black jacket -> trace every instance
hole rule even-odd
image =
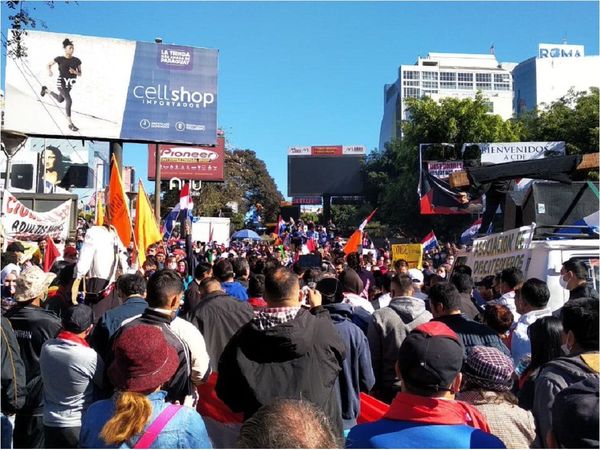
[[[107,311],[101,316],[97,324],[94,328],[89,338],[90,346],[95,349],[100,356],[104,359],[109,349],[109,343],[110,339],[117,331],[125,320],[143,313],[148,306],[146,301],[143,297],[135,295],[130,297],[121,305]]]
[[[3,414],[13,414],[24,405],[26,398],[26,380],[25,367],[20,355],[20,351],[19,346],[10,322],[3,316],[1,316],[1,328],[2,332],[1,349],[1,408]]]
[[[185,318],[197,327],[203,336],[210,359],[211,369],[216,370],[221,353],[233,335],[245,324],[252,320],[253,316],[253,309],[248,303],[239,301],[229,296],[222,291],[218,291],[207,295]]]
[[[54,313],[39,307],[17,305],[7,312],[6,316],[9,320],[14,330],[20,349],[20,354],[25,367],[27,386],[27,396],[25,404],[18,412],[29,415],[38,415],[43,413],[43,384],[41,376],[39,361],[42,345],[49,339],[55,338],[62,326],[60,320]]]
[[[185,291],[183,304],[180,312],[182,317],[188,317],[193,310],[197,307],[202,300],[198,282],[194,279],[189,285],[187,290]]]
[[[487,326],[469,319],[461,314],[442,316],[432,320],[443,322],[458,335],[459,335],[464,345],[466,356],[473,346],[484,346],[496,348],[506,355],[510,357],[511,353],[501,340],[497,333]]]
[[[321,306],[310,312],[302,308],[293,320],[262,331],[254,321],[243,326],[235,335],[224,350],[218,365],[219,374],[216,386],[217,396],[235,412],[243,412],[246,419],[253,415],[262,405],[267,404],[276,398],[288,398],[303,399],[313,402],[327,414],[337,432],[342,433],[342,420],[336,384],[345,356],[345,345],[334,327],[326,310]]]
[[[114,345],[119,336],[127,329],[140,325],[152,325],[160,327],[167,342],[176,349],[179,359],[179,364],[177,370],[169,382],[168,382],[161,388],[167,392],[166,401],[179,401],[183,404],[185,397],[192,394],[194,389],[191,379],[191,356],[190,351],[186,343],[182,340],[171,330],[170,326],[171,318],[149,308],[148,307],[139,318],[135,319],[120,327],[114,335],[110,338],[109,349],[105,362],[105,366],[109,367],[114,358]],[[107,380],[109,386],[111,381]]]

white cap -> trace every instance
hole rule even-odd
[[[424,280],[424,276],[422,271],[418,269],[414,268],[408,270],[408,275],[413,281],[417,281],[422,284]]]

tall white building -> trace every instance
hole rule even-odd
[[[428,96],[436,100],[446,97],[465,98],[473,98],[480,90],[489,101],[488,105],[490,113],[499,115],[506,120],[513,116],[513,91],[511,71],[517,65],[513,63],[498,63],[494,54],[429,53],[425,58],[419,57],[415,65],[403,65],[399,67],[398,79],[392,84],[384,85],[384,113],[380,130],[380,149],[392,139],[401,137],[401,121],[407,119],[407,111],[406,98]]]
[[[584,46],[580,45],[552,44],[539,44],[538,55],[520,63],[513,69],[514,99],[514,110],[517,115],[529,110],[542,107],[544,104],[548,105],[565,95],[571,88],[577,91],[588,91],[590,87],[600,87],[600,55],[586,56]]]

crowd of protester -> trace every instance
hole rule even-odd
[[[111,227],[82,224],[76,238],[64,243],[63,253],[46,272],[42,268],[44,243],[30,256],[21,242],[9,243],[2,259],[2,448],[343,448],[556,448],[598,448],[598,294],[586,282],[586,266],[575,260],[564,261],[560,281],[570,292],[570,299],[558,312],[546,308],[551,294],[543,280],[525,278],[518,268],[510,268],[474,283],[469,266],[456,264],[452,245],[434,250],[417,269],[403,260],[391,261],[389,243],[380,249],[345,254],[334,225],[293,224],[274,241],[234,241],[227,245],[193,242],[188,232],[147,248],[141,266],[134,251],[123,247]],[[360,408],[378,406],[380,415],[366,417]],[[374,247],[367,235],[362,248]]]

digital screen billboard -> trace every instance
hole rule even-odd
[[[320,196],[324,194],[333,195],[360,195],[363,191],[362,164],[364,160],[365,148],[361,146],[314,146],[312,147],[291,147],[288,151],[288,196],[294,197],[307,196]]]
[[[178,178],[184,180],[219,181],[224,181],[225,137],[220,135],[217,139],[217,145],[213,147],[201,146],[189,146],[159,145],[161,157],[161,180],[168,180],[172,178]],[[156,165],[155,148],[155,144],[148,144],[148,180],[155,180]]]
[[[6,73],[5,128],[31,135],[131,141],[161,142],[200,145],[215,145],[217,134],[217,50],[77,35],[66,33],[53,33],[28,30],[20,39],[28,54],[21,58],[7,57]]]

